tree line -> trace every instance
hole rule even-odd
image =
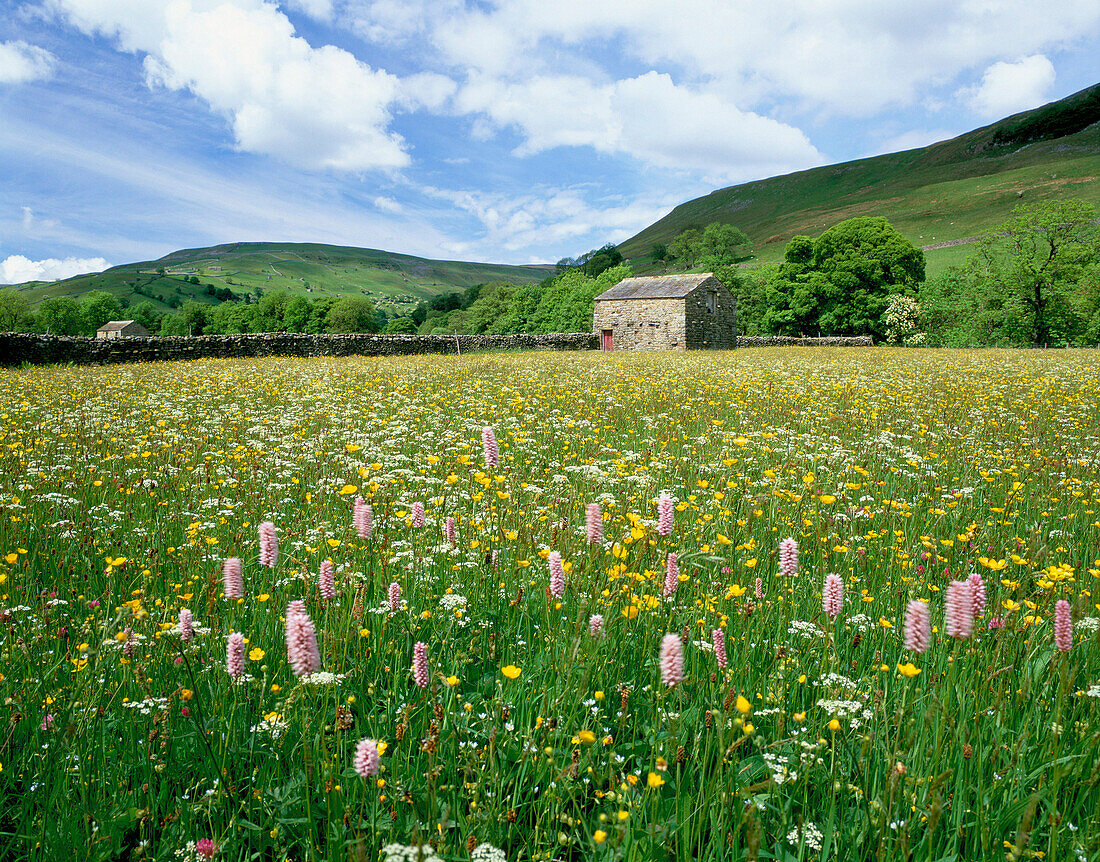
[[[29,331],[75,336],[94,336],[97,329],[112,320],[135,320],[155,335],[202,335],[264,332],[354,333],[379,331],[386,320],[366,298],[355,296],[310,298],[279,290],[264,294],[255,303],[223,301],[215,305],[188,299],[173,313],[162,312],[149,300],[129,305],[108,291],[91,291],[80,300],[67,296],[46,298],[33,309],[24,295],[13,289],[2,289],[0,293],[0,331]]]
[[[668,269],[713,272],[737,299],[739,332],[746,335],[872,335],[878,343],[944,346],[1094,345],[1100,342],[1100,230],[1093,205],[1076,198],[1016,206],[1010,218],[984,233],[968,262],[927,280],[924,254],[882,217],[859,217],[840,222],[816,237],[791,237],[780,264],[750,268],[743,265],[753,250],[748,237],[735,226],[719,223],[689,227],[666,245],[654,245],[650,259]],[[489,283],[430,298],[401,317],[391,318],[357,296],[308,298],[281,290],[260,296],[257,302],[211,305],[188,299],[175,313],[161,314],[148,300],[125,309],[114,294],[94,290],[79,302],[71,297],[47,298],[34,310],[17,290],[0,290],[0,330],[27,330],[89,336],[110,319],[134,319],[159,334],[225,334],[272,331],[500,334],[590,331],[595,297],[634,272],[610,243],[578,257],[559,260],[555,275],[535,284]]]

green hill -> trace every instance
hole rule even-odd
[[[284,289],[311,297],[361,295],[393,313],[411,309],[422,299],[492,281],[524,283],[542,280],[553,272],[553,266],[519,266],[432,260],[378,250],[315,244],[271,243],[238,243],[177,251],[157,260],[121,265],[99,273],[83,275],[55,282],[33,282],[16,286],[33,304],[49,296],[69,295],[78,298],[92,290],[105,290],[134,303],[149,300],[164,311],[191,298],[215,304],[226,289],[237,296]]]
[[[687,228],[717,221],[735,224],[753,239],[759,264],[780,260],[787,239],[797,234],[816,236],[838,221],[861,215],[885,216],[915,245],[925,247],[930,275],[970,256],[965,244],[940,245],[965,240],[1004,220],[1018,202],[1074,196],[1100,205],[1100,83],[1057,102],[1016,115],[958,137],[918,149],[817,168],[722,189],[678,206],[663,218],[619,245],[619,251],[641,271],[653,266],[651,251],[654,243],[666,243]]]

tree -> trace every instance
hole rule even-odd
[[[683,268],[690,269],[695,267],[697,261],[703,250],[703,233],[699,228],[691,227],[682,232],[669,243],[668,252]]]
[[[162,315],[150,301],[146,300],[132,307],[129,312],[132,319],[144,326],[150,333],[154,333],[158,332],[160,328]]]
[[[588,277],[595,278],[605,271],[621,263],[623,258],[614,243],[608,243],[603,246],[585,255],[583,270]]]
[[[1031,343],[1043,346],[1054,339],[1071,339],[1088,325],[1074,313],[1072,296],[1089,264],[1100,259],[1100,230],[1097,226],[1095,207],[1079,198],[1018,205],[1009,219],[983,235],[978,256],[979,272],[1004,299],[1007,307],[1017,306],[1025,317]]]
[[[13,289],[1,289],[0,294],[0,331],[21,331],[25,329],[31,318],[29,303],[23,294]]]
[[[327,319],[327,331],[334,333],[368,333],[377,331],[377,320],[373,304],[365,298],[353,296],[345,296],[337,301],[328,312]]]
[[[97,329],[112,320],[118,320],[122,309],[118,297],[106,291],[99,290],[90,292],[82,299],[81,306],[82,329],[85,335],[94,335]]]
[[[311,303],[307,297],[297,295],[290,299],[283,310],[282,320],[284,329],[288,332],[306,332],[311,312]]]
[[[714,222],[707,225],[703,230],[701,239],[700,262],[706,269],[713,270],[721,266],[733,264],[749,256],[752,247],[748,236],[732,224]]]
[[[72,296],[48,297],[40,304],[37,315],[37,328],[41,331],[56,335],[78,335],[82,332],[81,307]]]
[[[286,330],[284,319],[284,312],[290,300],[289,290],[277,290],[262,296],[258,302],[254,317],[254,332],[281,332]]]
[[[385,334],[416,334],[418,328],[416,322],[410,317],[400,317],[389,320],[382,331]]]
[[[837,223],[814,241],[799,235],[789,241],[783,261],[768,288],[768,307],[764,322],[770,331],[788,334],[811,332],[827,335],[872,335],[881,340],[885,334],[884,317],[889,296],[895,293],[914,294],[925,275],[924,255],[882,217],[860,217]]]
[[[182,306],[175,317],[179,317],[181,333],[196,336],[203,335],[207,324],[209,306],[194,300],[188,300]]]

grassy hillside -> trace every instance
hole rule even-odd
[[[925,246],[970,237],[1006,218],[1016,203],[1075,195],[1100,205],[1100,84],[1058,102],[1014,116],[956,138],[918,149],[823,167],[726,188],[685,203],[619,246],[620,252],[640,269],[647,268],[653,244],[670,240],[688,227],[719,221],[735,224],[753,239],[759,263],[779,261],[788,238],[796,234],[817,235],[836,222],[860,215],[885,216],[916,245]],[[968,250],[959,246],[927,250],[930,275],[967,256]]]
[[[284,289],[313,298],[320,296],[362,295],[392,311],[411,308],[422,299],[491,281],[528,282],[541,280],[552,273],[552,266],[517,266],[432,260],[377,250],[314,244],[267,243],[236,243],[208,248],[180,250],[157,260],[117,266],[106,271],[49,283],[31,283],[17,286],[33,303],[49,296],[71,295],[77,298],[93,290],[107,290],[134,303],[149,300],[167,311],[171,303],[192,298],[216,304],[219,300],[207,288],[211,284],[217,292],[227,288],[236,295]]]

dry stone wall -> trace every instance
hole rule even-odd
[[[598,350],[601,336],[597,333],[433,336],[403,335],[367,335],[247,334],[222,336],[126,338],[107,340],[19,333],[0,333],[0,365],[92,364],[97,365],[132,362],[173,361],[213,358],[284,356],[375,356],[467,353],[502,350]],[[687,333],[663,307],[653,319],[668,321],[664,326],[639,325],[635,328],[642,343],[634,349],[684,349]],[[780,336],[739,336],[736,347],[789,346],[872,346],[871,337],[804,338]],[[653,304],[673,303],[682,304],[682,300],[653,300]]]
[[[93,364],[187,360],[215,358],[286,356],[309,357],[317,356],[447,354],[504,350],[590,350],[598,348],[598,337],[591,333],[439,336],[350,334],[346,335],[321,335],[281,333],[227,335],[222,336],[125,338],[107,340],[19,333],[0,333],[0,365]]]

